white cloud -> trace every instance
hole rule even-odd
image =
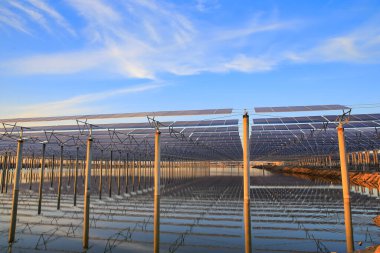
[[[50,29],[48,25],[47,21],[42,14],[35,10],[24,5],[19,2],[15,1],[9,1],[9,4],[18,9],[24,12],[34,21],[40,25],[46,30],[50,32]]]
[[[196,0],[196,9],[201,12],[207,12],[213,9],[219,8],[220,6],[220,4],[218,0]]]
[[[83,51],[81,52],[75,52],[65,53],[46,55],[41,55],[17,59],[8,61],[6,64],[1,64],[0,69],[3,69],[7,72],[14,71],[14,73],[33,74],[70,74],[84,71],[98,67],[100,63],[104,63],[107,58],[107,53],[104,51]]]
[[[4,8],[0,8],[0,24],[2,23],[19,31],[27,34],[31,34],[21,18],[13,12],[9,10]]]
[[[313,47],[312,48],[297,52],[289,52],[285,57],[291,61],[300,62],[339,62],[362,63],[380,63],[380,29],[378,26],[378,21],[371,21],[366,24],[361,26],[350,32],[343,35],[333,37],[323,40]]]
[[[85,113],[84,108],[85,106],[87,109],[87,113],[93,113],[97,110],[91,106],[95,102],[104,100],[119,96],[125,96],[131,94],[142,93],[162,87],[162,84],[144,84],[146,85],[141,85],[123,88],[119,89],[87,94],[76,96],[62,100],[56,101],[37,104],[33,104],[20,106],[14,106],[12,113],[12,117],[22,117],[49,116],[61,114],[62,115],[67,115],[79,113]],[[99,107],[99,104],[96,105]],[[97,108],[98,110],[101,108]]]
[[[269,32],[289,28],[289,24],[276,21],[264,22],[258,18],[242,26],[225,28],[221,27],[201,26],[190,15],[186,15],[178,6],[163,1],[131,0],[116,2],[112,5],[102,0],[65,0],[86,22],[83,31],[90,45],[85,49],[71,52],[35,55],[11,60],[4,64],[0,64],[2,72],[21,74],[72,74],[84,71],[98,70],[107,73],[116,73],[126,77],[155,79],[159,73],[169,73],[177,75],[191,75],[203,72],[216,72],[239,71],[244,72],[267,71],[275,65],[273,59],[268,55],[264,57],[261,52],[248,54],[244,52],[243,45],[235,42],[257,33]],[[57,12],[41,6],[41,0],[27,0],[35,6],[53,13]]]
[[[64,17],[58,12],[53,8],[48,5],[45,1],[39,0],[28,0],[29,3],[38,9],[44,12],[54,19],[57,23],[67,31],[73,35],[75,35],[76,34]]]
[[[252,58],[248,57],[245,55],[239,55],[236,57],[231,61],[227,63],[223,66],[226,71],[231,71],[252,72],[256,72],[267,71],[272,70],[276,63],[274,60],[268,59]]]

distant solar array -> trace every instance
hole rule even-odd
[[[256,113],[260,113],[281,112],[292,112],[311,111],[321,111],[334,110],[338,110],[351,109],[347,107],[342,105],[311,105],[309,106],[292,106],[272,107],[256,107],[254,108]]]

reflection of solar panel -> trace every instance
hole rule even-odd
[[[82,119],[99,119],[122,118],[140,117],[153,116],[188,116],[203,115],[226,114],[231,114],[233,109],[207,109],[205,110],[193,110],[171,111],[145,112],[131,113],[109,114],[87,115],[66,116],[50,117],[23,118],[4,119],[0,119],[0,122],[31,122],[52,121],[60,121]]]
[[[307,111],[321,111],[332,110],[336,110],[351,109],[347,107],[340,105],[313,105],[309,106],[294,106],[274,107],[256,107],[254,108],[256,113],[260,113],[279,112],[288,112]]]

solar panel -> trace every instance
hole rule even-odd
[[[351,109],[347,107],[342,105],[311,105],[309,106],[292,106],[272,107],[256,107],[254,108],[256,113],[260,113],[281,112],[290,112],[309,111],[321,111],[332,110],[336,110]]]
[[[309,123],[323,123],[327,122],[336,123],[337,121],[338,116],[334,115],[328,115],[326,116],[317,116],[295,117],[283,117],[279,118],[275,117],[271,118],[253,118],[253,124],[263,125],[268,124],[297,124],[304,123],[302,124]],[[376,121],[380,120],[380,114],[359,114],[355,115],[351,115],[349,119],[350,122],[363,122]]]
[[[0,119],[0,122],[31,122],[52,121],[63,121],[67,120],[88,119],[99,119],[122,118],[140,117],[153,116],[190,116],[203,115],[226,114],[231,114],[233,109],[206,109],[204,110],[193,110],[171,111],[144,112],[132,113],[109,114],[87,115],[66,116],[50,117],[46,117],[24,118],[20,118]]]

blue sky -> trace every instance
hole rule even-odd
[[[251,109],[255,106],[268,106],[334,104],[352,105],[357,112],[379,112],[380,101],[380,2],[376,0],[346,1],[313,1],[193,0],[169,1],[125,0],[6,0],[0,2],[0,107],[0,117],[64,115],[77,114],[218,108]],[[371,108],[361,109],[361,104],[377,104]]]

